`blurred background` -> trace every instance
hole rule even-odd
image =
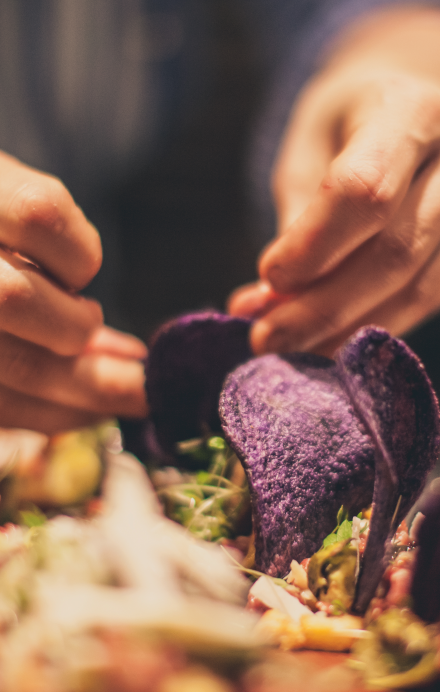
[[[223,309],[228,295],[237,285],[255,278],[256,257],[264,241],[255,228],[247,166],[252,140],[252,130],[263,90],[264,77],[256,43],[238,3],[222,0],[208,3],[184,3],[187,11],[156,15],[156,39],[160,45],[156,66],[161,70],[167,105],[148,159],[101,189],[93,199],[87,200],[86,213],[103,233],[105,262],[103,270],[91,287],[104,303],[107,317],[111,323],[147,339],[153,329],[165,319],[185,311],[208,307]]]
[[[230,291],[255,277],[257,255],[275,233],[275,219],[269,191],[270,170],[295,95],[319,63],[322,48],[345,20],[362,12],[362,2],[323,3],[312,0],[48,0],[0,1],[0,147],[30,165],[59,176],[100,232],[104,250],[104,266],[86,292],[100,299],[108,323],[147,339],[161,322],[183,312],[212,307],[223,310]],[[435,319],[408,337],[440,392],[439,325]]]

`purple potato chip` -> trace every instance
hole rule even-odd
[[[250,321],[209,311],[187,315],[168,322],[154,336],[146,363],[146,391],[150,409],[150,423],[147,429],[147,446],[155,448],[156,455],[162,452],[173,454],[176,442],[200,436],[209,431],[220,432],[221,428],[218,413],[218,400],[225,376],[239,364],[249,359],[252,355],[248,342]]]
[[[239,367],[228,377],[220,399],[220,411],[224,433],[245,467],[250,488],[256,547],[256,568],[273,576],[286,576],[292,559],[301,560],[312,555],[321,545],[323,538],[333,530],[338,509],[343,504],[354,513],[371,503],[374,479],[374,445],[354,410],[347,394],[341,385],[335,363],[327,358],[305,354],[284,355],[268,355],[255,359]]]
[[[385,330],[374,327],[367,327],[360,330],[337,354],[338,373],[360,418],[365,424],[376,446],[376,463],[373,508],[369,537],[357,586],[357,594],[354,606],[360,612],[364,612],[374,594],[376,587],[385,568],[386,550],[397,527],[421,493],[427,475],[438,457],[440,437],[438,404],[433,389],[423,366],[418,358],[403,341],[391,337]]]
[[[220,401],[220,412],[226,437],[242,461],[247,473],[251,492],[256,543],[257,568],[275,576],[285,576],[292,558],[301,560],[318,550],[324,536],[332,530],[337,511],[343,503],[351,513],[374,501],[369,541],[358,586],[355,606],[360,613],[367,607],[383,572],[386,539],[420,493],[425,479],[437,456],[439,441],[438,406],[431,385],[419,360],[404,343],[391,337],[382,329],[371,327],[360,330],[339,352],[336,362],[310,355],[264,356],[239,367],[227,380]]]

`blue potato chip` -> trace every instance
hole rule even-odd
[[[275,576],[285,576],[292,559],[301,560],[318,550],[324,537],[333,529],[336,513],[343,503],[353,514],[373,501],[373,515],[354,607],[361,613],[369,603],[384,570],[387,544],[397,524],[421,492],[427,474],[435,462],[439,449],[439,416],[437,402],[430,383],[419,360],[402,341],[393,338],[383,329],[369,327],[359,331],[337,354],[336,362],[311,355],[267,355],[240,366],[228,377],[220,399],[220,412],[226,437],[244,465],[250,485],[256,541],[256,568]]]
[[[150,411],[150,421],[147,430],[147,445],[159,454],[173,453],[176,442],[200,436],[209,431],[221,432],[218,410],[219,395],[226,375],[238,365],[252,356],[248,342],[250,321],[210,311],[187,315],[171,321],[161,327],[153,338],[146,364],[146,390]]]
[[[376,451],[375,484],[373,498],[373,511],[369,535],[357,588],[356,609],[363,613],[370,601],[387,562],[392,535],[420,494],[428,473],[437,459],[440,439],[438,403],[431,384],[419,359],[403,341],[391,337],[385,330],[374,327],[367,327],[358,331],[355,335],[339,352],[336,359],[340,377],[360,418],[365,424],[374,442]]]
[[[301,560],[312,555],[321,545],[323,538],[333,530],[338,509],[343,503],[352,514],[371,503],[373,492],[375,451],[373,442],[354,410],[348,395],[341,385],[335,363],[329,359],[307,354],[267,355],[253,360],[238,368],[227,380],[220,399],[220,411],[225,435],[244,465],[250,488],[256,551],[256,568],[273,576],[286,576],[292,559]]]

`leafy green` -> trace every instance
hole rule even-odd
[[[201,438],[178,443],[179,452],[189,455],[194,459],[204,459],[207,463],[207,469],[187,476],[187,482],[163,487],[158,490],[158,494],[164,505],[166,515],[186,528],[199,538],[209,541],[216,541],[234,536],[237,522],[249,506],[249,497],[246,481],[239,485],[231,479],[235,466],[240,463],[223,438],[219,436],[213,436],[205,440]]]
[[[332,604],[336,603],[340,609],[349,610],[354,599],[356,579],[357,549],[350,544],[350,538],[342,541],[338,541],[331,545],[320,550],[311,557],[308,567],[308,582],[309,588],[318,600]]]
[[[214,436],[210,438],[209,438],[207,442],[207,446],[209,449],[227,451],[228,446],[226,442],[222,437],[218,436]]]
[[[348,519],[348,510],[342,505],[337,514],[337,524],[332,533],[325,537],[321,549],[326,548],[336,543],[352,538],[353,521]],[[362,519],[362,511],[356,516],[360,519]],[[361,533],[365,532],[365,528],[361,529]]]
[[[47,520],[47,518],[45,514],[35,506],[33,506],[32,509],[20,511],[20,523],[28,528],[39,527],[45,524]]]
[[[327,536],[323,541],[322,548],[326,548],[338,542],[339,542],[337,535],[333,533]]]
[[[335,616],[339,616],[347,613],[347,609],[345,604],[339,599],[334,599],[331,604],[333,609],[332,610],[332,615]]]
[[[342,505],[339,510],[337,514],[337,526],[338,526],[348,519],[348,510]]]
[[[390,608],[373,621],[368,628],[369,636],[358,641],[354,649],[354,667],[364,672],[370,689],[404,689],[422,686],[438,678],[437,655],[437,645],[438,627],[430,626],[420,620],[408,609]]]

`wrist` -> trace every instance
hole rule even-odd
[[[366,16],[343,31],[333,43],[328,52],[324,65],[323,72],[363,73],[381,71],[385,71],[410,74],[429,81],[440,82],[440,10],[431,6],[424,7],[404,7],[379,11]]]

